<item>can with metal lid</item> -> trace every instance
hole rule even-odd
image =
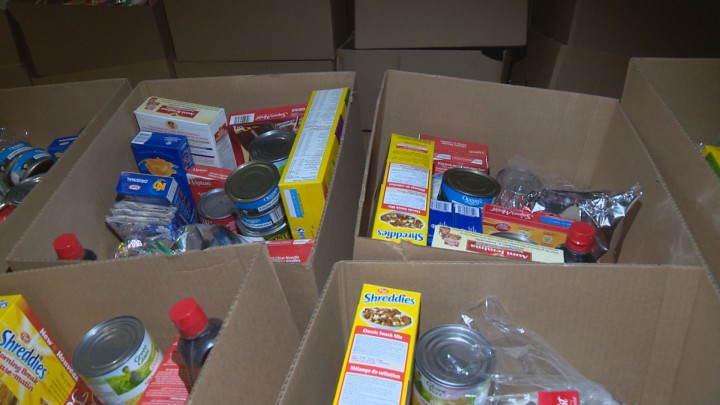
[[[239,233],[242,235],[250,237],[262,238],[267,241],[278,240],[287,240],[292,239],[291,233],[289,228],[286,222],[281,223],[275,227],[262,231],[256,231],[250,230],[244,227],[242,223],[238,220],[237,224]]]
[[[249,147],[249,153],[252,160],[264,161],[273,163],[278,169],[280,173],[282,173],[292,148],[295,137],[294,133],[290,131],[279,129],[275,129],[263,133],[251,141]]]
[[[0,150],[0,181],[9,186],[12,185],[10,181],[10,170],[18,157],[28,151],[33,149],[29,143],[25,142],[17,142]]]
[[[259,161],[250,161],[239,166],[226,178],[225,190],[239,215],[256,216],[270,212],[280,205],[280,192],[278,187],[280,175],[276,166],[272,163]]]
[[[279,205],[271,211],[267,213],[256,216],[238,215],[238,222],[242,223],[244,228],[253,231],[263,231],[277,227],[280,224],[286,221],[282,205]]]
[[[72,359],[72,366],[105,405],[124,405],[137,403],[143,394],[162,360],[162,354],[139,319],[131,316],[122,316],[105,321],[92,328],[81,340],[75,349]]]
[[[453,168],[445,171],[442,178],[441,187],[438,199],[443,201],[454,202],[473,207],[482,207],[487,203],[492,203],[494,199],[500,192],[500,184],[492,177],[478,170],[467,168]]]
[[[455,324],[448,324],[434,327],[423,334],[417,342],[414,359],[415,369],[413,377],[412,405],[461,404],[469,404],[482,405],[486,403],[490,385],[489,375],[494,372],[496,361],[494,349],[480,333],[463,325]]]
[[[27,178],[39,174],[46,173],[54,163],[53,159],[46,150],[37,148],[29,150],[18,156],[10,169],[10,180],[13,185],[16,185]]]
[[[223,188],[215,188],[201,195],[198,200],[197,207],[198,213],[202,222],[210,224],[216,224],[222,226],[237,234],[236,218],[235,216],[234,205]]]
[[[24,180],[10,189],[5,197],[5,201],[10,204],[16,206],[20,205],[26,196],[33,190],[36,185],[40,183],[44,176],[44,174],[38,174]]]

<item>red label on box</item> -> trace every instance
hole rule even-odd
[[[579,396],[577,391],[542,391],[538,393],[538,405],[580,405]]]
[[[448,169],[456,167],[471,168],[479,170],[488,173],[489,168],[488,157],[488,149],[487,145],[421,134],[418,139],[433,141],[435,145],[434,150],[434,174],[441,174]]]
[[[180,354],[177,350],[178,337],[176,337],[165,355],[158,369],[152,378],[138,405],[180,405],[185,404],[189,395],[190,388],[188,372]]]
[[[269,253],[273,262],[284,263],[306,263],[314,245],[314,239],[305,239],[303,240],[284,240],[268,241],[267,245]]]
[[[207,166],[199,165],[195,165],[188,171],[187,176],[188,181],[192,195],[192,197],[196,204],[198,203],[200,197],[204,194],[216,188],[224,188],[226,180],[229,175],[232,171],[228,169]]]

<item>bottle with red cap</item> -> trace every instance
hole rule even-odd
[[[596,263],[596,258],[593,251],[594,245],[595,227],[586,222],[576,221],[571,224],[567,236],[566,243],[560,246],[564,253],[564,263]]]
[[[65,233],[60,235],[54,240],[53,245],[59,259],[64,260],[97,260],[97,254],[92,250],[84,248],[83,246],[74,233]]]
[[[200,305],[192,298],[187,298],[179,301],[172,307],[169,313],[170,318],[176,327],[180,335],[178,342],[177,349],[182,356],[186,364],[191,384],[194,384],[207,357],[214,345],[222,325],[222,321],[216,318],[208,318]]]

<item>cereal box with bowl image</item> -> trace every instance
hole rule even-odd
[[[418,139],[396,134],[392,134],[389,147],[385,172],[378,199],[372,233],[372,238],[382,240],[390,241],[398,243],[403,240],[420,245],[426,245],[428,234],[428,221],[434,145],[432,141]]]
[[[297,134],[306,110],[307,105],[306,104],[296,105],[259,109],[232,113],[228,116],[228,129],[231,139],[236,157],[241,154],[244,161],[250,160],[249,152],[250,150],[250,144],[253,140],[267,132],[277,130],[285,130]]]
[[[337,405],[384,404],[405,404],[408,398],[418,326],[421,293],[407,291],[368,284],[364,284],[354,320],[333,404]]]
[[[50,333],[45,329],[22,295],[0,296],[0,404],[21,405],[67,405],[82,404],[89,405],[100,404],[88,387],[80,378],[71,365],[71,361],[61,350]]]

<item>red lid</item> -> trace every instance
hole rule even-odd
[[[591,250],[594,244],[595,227],[588,223],[580,221],[576,221],[571,224],[566,241],[566,247],[571,250],[577,252],[587,252]]]
[[[195,336],[204,330],[208,323],[208,319],[203,310],[195,300],[191,298],[187,298],[179,301],[170,309],[169,316],[182,337],[187,338]]]
[[[68,260],[80,260],[84,253],[84,249],[80,242],[74,233],[64,233],[57,237],[54,241],[53,245],[59,259]]]

